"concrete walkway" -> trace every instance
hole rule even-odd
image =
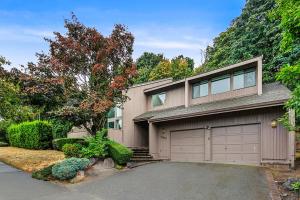
[[[47,182],[40,181],[32,179],[29,175],[0,163],[0,199],[7,200],[81,200],[85,199],[92,200],[188,200],[248,200],[265,200],[269,199],[269,192],[263,168],[243,166],[207,164],[185,163],[178,163],[162,162],[143,166],[111,176],[103,180],[96,179],[78,184],[65,187],[60,186]]]

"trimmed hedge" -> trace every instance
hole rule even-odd
[[[14,124],[12,125],[7,129],[9,142],[11,146],[29,149],[46,149],[51,148],[52,134],[52,127],[50,123],[46,121],[41,121],[37,120],[35,121],[29,122],[25,122],[18,124]]]
[[[7,137],[7,130],[9,126],[13,124],[13,121],[11,120],[0,120],[0,142],[8,142]]]
[[[109,141],[108,144],[108,150],[110,157],[112,157],[115,162],[120,165],[123,165],[130,161],[130,159],[133,155],[133,151],[130,149],[118,143],[113,141]]]
[[[83,170],[88,167],[88,166],[90,163],[89,159],[83,158],[68,158],[61,162],[56,164],[52,167],[52,176],[60,180],[67,180],[71,179],[75,177],[78,171]]]
[[[84,147],[80,144],[77,143],[73,144],[66,144],[62,147],[62,151],[63,151],[66,157],[81,157],[81,149]]]
[[[65,144],[80,144],[84,146],[88,144],[87,143],[83,138],[60,138],[58,139],[54,139],[52,142],[53,148],[57,150],[62,151],[62,149]]]

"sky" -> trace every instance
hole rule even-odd
[[[35,53],[43,51],[48,52],[48,44],[43,38],[53,38],[53,31],[65,33],[64,24],[64,19],[69,19],[73,11],[80,21],[87,26],[94,27],[104,35],[108,36],[113,28],[114,24],[122,24],[126,25],[135,38],[133,58],[135,59],[145,52],[163,53],[165,57],[171,58],[181,54],[193,58],[198,66],[203,60],[200,52],[205,50],[206,46],[212,43],[213,38],[225,30],[230,24],[232,20],[240,14],[246,0],[150,0],[37,0],[1,0],[0,7],[0,54],[12,62],[12,66],[17,67],[31,61],[36,62]]]

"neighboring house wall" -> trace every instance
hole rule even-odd
[[[271,125],[272,120],[277,119],[284,114],[284,110],[280,107],[275,107],[273,108],[266,108],[264,109],[236,112],[228,114],[213,115],[213,116],[195,118],[185,119],[171,121],[158,123],[154,123],[154,125],[157,130],[157,145],[155,150],[152,150],[157,157],[165,159],[170,159],[170,132],[173,131],[183,130],[200,129],[207,129],[209,126],[212,131],[214,127],[223,127],[236,125],[259,124],[260,126],[260,158],[262,162],[275,162],[283,163],[287,162],[287,156],[288,132],[282,125],[278,124],[276,128],[272,128]],[[213,156],[212,151],[209,155]]]
[[[153,108],[152,101],[152,95],[148,95],[147,98],[147,111],[164,109],[168,108],[173,107],[184,105],[184,86],[180,86],[182,87],[174,88],[163,92],[167,93],[166,94],[166,99],[164,104],[160,106],[154,106]],[[161,93],[160,91],[159,93]]]

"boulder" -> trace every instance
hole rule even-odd
[[[85,177],[85,172],[83,171],[78,171],[76,177],[74,177],[74,178],[70,180],[70,183],[74,184],[75,183],[81,182]]]
[[[104,165],[102,165],[104,169],[109,169],[114,168],[115,164],[112,158],[106,158],[105,160],[104,158],[103,164]]]

